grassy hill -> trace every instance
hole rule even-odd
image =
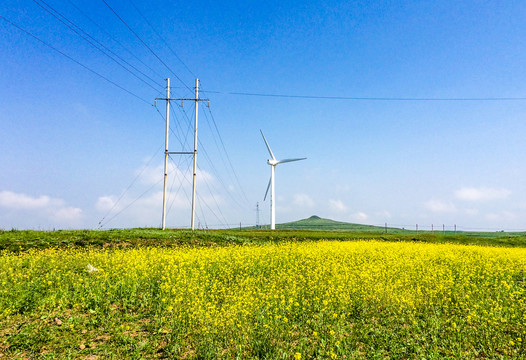
[[[385,227],[359,224],[335,221],[336,220],[325,219],[314,215],[309,218],[287,223],[277,224],[276,229],[294,229],[309,230],[332,231],[336,231],[367,232],[381,233],[386,231]],[[392,228],[388,227],[386,232],[393,233],[404,233],[408,231],[397,228]]]
[[[368,225],[336,221],[330,219],[320,218],[319,216],[313,215],[311,217],[292,222],[276,224],[276,229],[281,230],[304,230],[327,231],[337,231],[363,233],[383,233],[387,232],[393,234],[403,234],[414,233],[411,231],[392,227],[388,227]],[[270,225],[262,225],[260,229],[268,229]],[[255,227],[246,227],[245,230],[251,230],[256,229]]]

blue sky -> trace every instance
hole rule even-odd
[[[524,163],[526,124],[526,4],[522,1],[493,2],[487,1],[342,1],[188,2],[111,0],[83,2],[76,0],[17,1],[5,0],[0,11],[0,126],[0,229],[99,228],[126,227],[160,226],[161,220],[165,104],[161,100],[153,107],[155,97],[164,97],[165,77],[171,77],[172,97],[192,97],[195,76],[200,79],[201,97],[210,99],[210,108],[205,101],[199,107],[198,190],[197,219],[201,228],[256,224],[256,203],[260,208],[260,224],[269,222],[269,203],[262,201],[269,178],[268,154],[259,132],[262,128],[277,158],[308,157],[306,161],[280,165],[276,171],[277,223],[291,221],[314,215],[343,221],[424,229],[434,227],[489,230],[526,230],[526,167]],[[174,154],[170,162],[168,227],[190,226],[191,158]],[[172,102],[170,151],[191,151],[193,104]],[[41,8],[57,11],[114,54],[111,59]],[[5,18],[58,50],[61,54],[10,24]],[[110,6],[148,46],[150,50],[117,18]],[[305,96],[301,97],[239,95],[234,93]]]

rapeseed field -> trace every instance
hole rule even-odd
[[[3,252],[0,258],[0,355],[16,358],[96,358],[303,359],[414,359],[443,359],[526,358],[526,249],[375,241],[317,241],[201,248],[69,249],[50,249],[17,253]]]

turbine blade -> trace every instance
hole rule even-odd
[[[265,193],[264,200],[265,201],[269,191],[271,184],[272,178],[270,178],[269,181],[267,188]]]
[[[276,159],[266,139],[263,134],[262,130],[260,129],[261,134],[264,140],[271,157],[272,157],[273,160],[277,160]]]
[[[279,160],[277,164],[290,162],[304,160],[308,158],[294,158],[292,159],[287,159]]]

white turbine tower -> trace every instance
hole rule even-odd
[[[262,136],[265,142],[267,148],[272,159],[268,159],[267,162],[271,167],[271,175],[269,183],[267,187],[264,199],[265,200],[267,196],[270,187],[271,190],[270,200],[271,222],[271,229],[275,229],[275,187],[274,183],[275,173],[275,168],[278,164],[296,161],[303,160],[307,158],[300,158],[277,160],[275,157],[268,143],[261,130],[260,131]]]

